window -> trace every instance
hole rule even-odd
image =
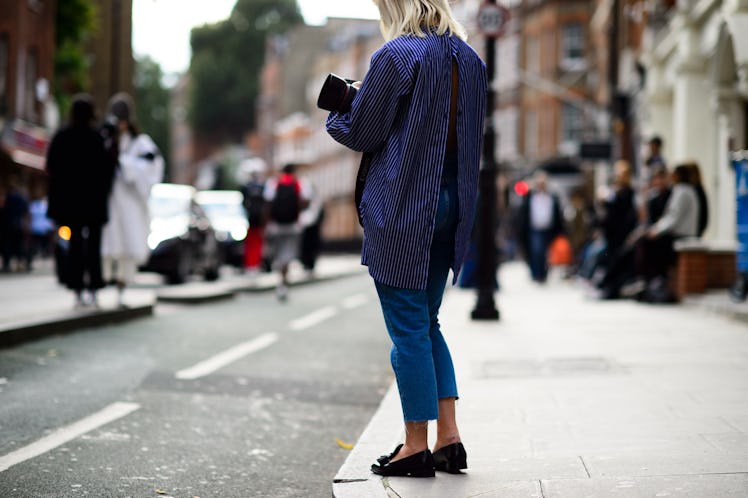
[[[527,41],[526,67],[528,72],[536,75],[540,73],[540,45],[538,37],[529,37]]]
[[[0,115],[5,115],[8,111],[8,101],[9,97],[8,93],[9,65],[9,47],[8,36],[4,34],[0,34]]]
[[[24,92],[24,107],[22,115],[28,120],[33,122],[37,122],[36,93],[36,84],[38,77],[38,55],[35,49],[31,49],[28,54],[25,69]]]
[[[561,137],[561,142],[579,142],[582,137],[584,124],[582,111],[576,106],[568,103],[564,103],[562,109]]]
[[[584,60],[584,50],[585,46],[584,29],[581,23],[575,22],[564,25],[562,33],[562,56],[561,54],[562,63],[574,63]]]

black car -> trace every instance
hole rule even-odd
[[[151,252],[148,261],[139,269],[164,275],[170,284],[184,283],[190,275],[201,275],[205,280],[212,281],[218,279],[221,262],[218,243],[215,232],[208,217],[203,209],[196,201],[196,190],[193,186],[163,183],[152,187],[149,203],[151,218],[151,228],[148,242]]]

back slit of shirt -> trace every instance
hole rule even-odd
[[[456,155],[457,151],[457,146],[458,142],[457,137],[457,122],[459,82],[459,70],[456,58],[453,56],[451,60],[452,65],[451,78],[451,97],[449,119],[449,125],[447,147],[446,151],[448,156]]]

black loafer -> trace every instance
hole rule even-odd
[[[446,472],[453,474],[462,474],[461,469],[467,469],[466,455],[466,451],[462,443],[458,442],[443,447],[433,453],[433,458],[435,470]]]
[[[434,462],[431,452],[428,449],[394,462],[389,461],[384,464],[375,463],[371,467],[371,471],[377,475],[386,476],[419,477],[435,477]]]
[[[395,457],[398,452],[399,452],[403,445],[401,442],[389,455],[381,455],[378,459],[377,457],[377,462],[381,465],[388,463],[391,459]]]

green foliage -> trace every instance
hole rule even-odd
[[[161,151],[168,166],[170,153],[170,89],[163,84],[164,74],[159,64],[148,56],[136,58],[134,99],[136,103],[136,119],[141,131],[148,134],[154,141]]]
[[[189,115],[191,123],[196,132],[219,139],[238,140],[255,125],[255,104],[260,88],[260,73],[264,63],[265,43],[270,36],[284,32],[290,27],[302,21],[296,0],[238,0],[229,19],[193,29],[191,35],[192,57],[190,70],[191,78],[190,110]]]
[[[56,51],[54,57],[54,93],[63,116],[67,115],[72,95],[88,89],[87,68],[85,56],[85,43],[96,28],[96,8],[92,0],[67,0],[57,2],[55,29]]]

